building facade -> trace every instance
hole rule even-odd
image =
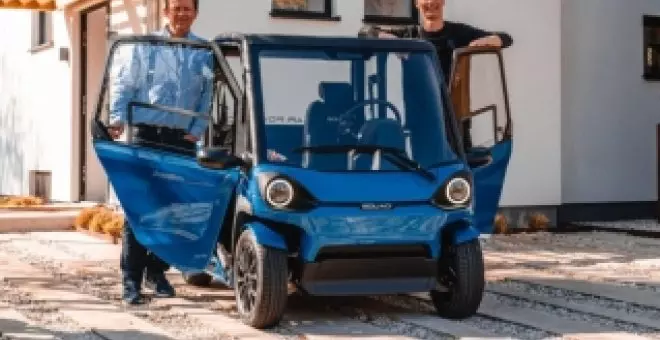
[[[510,211],[539,211],[547,214],[554,220],[597,219],[651,216],[657,196],[656,126],[660,121],[660,84],[653,81],[660,79],[660,3],[652,0],[535,0],[446,0],[446,19],[467,22],[485,29],[506,31],[514,37],[514,45],[504,52],[514,131],[514,150],[502,198],[502,207]],[[104,201],[109,197],[107,181],[90,146],[86,121],[96,95],[109,38],[114,34],[151,32],[162,25],[158,0],[65,1],[39,0],[47,6],[46,12],[6,8],[0,11],[0,22],[12,32],[0,36],[0,194],[26,194],[29,187],[29,171],[39,170],[51,172],[51,199],[65,201],[91,200]],[[417,22],[413,0],[201,0],[199,18],[193,29],[199,35],[209,39],[221,32],[273,33],[354,36],[364,23],[404,24]],[[282,81],[295,81],[303,73]],[[0,0],[6,7],[11,1]]]

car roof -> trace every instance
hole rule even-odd
[[[301,35],[269,34],[243,33],[223,33],[216,36],[213,40],[218,43],[223,42],[235,42],[240,43],[244,42],[253,46],[279,48],[301,47],[318,48],[339,48],[389,50],[428,51],[433,51],[433,45],[423,40],[417,39],[393,39],[359,38],[356,36],[323,36]]]

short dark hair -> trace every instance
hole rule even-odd
[[[194,6],[196,11],[197,10],[199,9],[199,0],[193,0]],[[166,9],[170,8],[169,7],[170,0],[164,0],[165,8]]]

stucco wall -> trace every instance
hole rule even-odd
[[[72,181],[70,169],[71,159],[71,81],[69,64],[65,61],[59,61],[58,47],[69,40],[63,12],[55,12],[53,16],[55,47],[35,53],[28,52],[31,46],[31,13],[27,11],[2,10],[0,14],[0,21],[3,28],[10,28],[11,32],[3,32],[0,37],[0,194],[26,194],[28,190],[28,174],[30,170],[43,170],[52,171],[52,198],[58,200],[66,200],[70,198]]]
[[[502,206],[556,205],[561,203],[561,160],[560,156],[561,96],[560,58],[561,48],[560,32],[561,26],[560,2],[553,0],[468,0],[454,1],[448,0],[447,5],[447,19],[467,22],[488,30],[502,30],[511,34],[515,44],[504,52],[513,123],[514,148],[502,198]]]
[[[563,53],[562,84],[563,88],[562,143],[563,199],[564,203],[647,201],[656,200],[656,124],[660,123],[660,84],[647,82],[642,79],[643,63],[642,14],[660,14],[660,3],[656,0],[583,0],[579,1],[563,0]]]

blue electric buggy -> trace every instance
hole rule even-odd
[[[511,124],[502,57],[498,49],[457,50],[453,75],[441,73],[434,46],[421,40],[291,36],[248,34],[225,34],[207,42],[148,36],[126,36],[115,39],[110,50],[92,125],[94,148],[137,239],[149,250],[179,270],[190,284],[205,285],[215,279],[234,289],[238,312],[245,323],[260,329],[276,325],[285,311],[289,284],[310,295],[328,296],[369,295],[429,292],[440,317],[463,318],[473,315],[480,305],[484,287],[484,267],[479,237],[491,233],[512,148]],[[202,127],[195,151],[134,137],[133,127],[142,124],[160,125],[142,119],[155,113],[170,115],[191,128]],[[120,138],[108,133],[108,123],[122,114],[126,121]],[[466,133],[472,134],[469,146],[465,141]]]

